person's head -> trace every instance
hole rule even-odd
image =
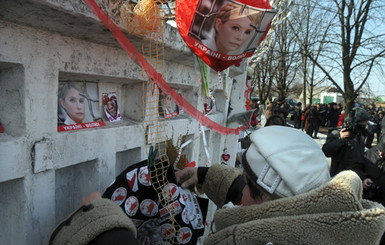
[[[66,82],[66,83],[61,89],[59,93],[59,102],[61,106],[66,112],[69,117],[76,123],[80,123],[84,120],[85,114],[85,107],[84,102],[85,99],[80,93],[81,90],[72,82]]]
[[[232,51],[239,49],[252,34],[260,20],[261,16],[261,13],[246,7],[246,9],[243,5],[230,2],[221,8],[216,16],[214,22],[215,34],[215,40],[217,51],[226,54]]]
[[[288,127],[276,126],[260,128],[250,135],[251,145],[244,154],[242,163],[244,168],[244,177],[246,184],[243,194],[242,201],[243,205],[257,204],[266,201],[284,197],[289,197],[305,193],[325,184],[330,180],[330,176],[327,161],[324,154],[317,143],[307,135],[296,129]]]
[[[302,103],[300,102],[299,102],[296,104],[297,108],[301,108],[302,107]]]
[[[277,115],[272,115],[267,119],[265,124],[264,126],[278,125],[282,126],[286,126],[286,122],[282,115],[275,114]]]
[[[284,103],[285,103],[285,98],[281,97],[277,99],[277,104],[281,104],[280,105]]]
[[[106,105],[109,113],[111,116],[115,117],[117,112],[116,111],[115,105],[113,101],[108,101]]]
[[[348,115],[345,120],[343,128],[344,127],[347,131],[351,131],[352,135],[352,136],[360,134],[362,134],[371,116],[367,113],[368,112],[360,107],[354,107],[348,114]]]

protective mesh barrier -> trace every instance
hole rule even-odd
[[[165,192],[169,183],[166,177],[167,171],[170,165],[167,155],[167,141],[165,116],[161,106],[165,101],[165,97],[161,96],[161,92],[156,84],[143,72],[143,126],[145,130],[145,138],[147,155],[149,152],[149,147],[154,146],[158,151],[156,158],[161,160],[155,162],[153,167],[149,168],[150,174],[152,181],[152,185],[157,192],[160,201],[163,207],[165,207],[170,215],[169,223],[175,228],[176,234],[167,240],[171,244],[179,244],[178,237],[180,226],[177,222],[172,214],[173,212],[171,203],[171,199],[166,197],[170,194]],[[164,77],[165,70],[164,49],[164,43],[163,28],[165,13],[161,7],[166,1],[152,0],[145,0],[139,2],[134,9],[135,16],[132,20],[135,34],[139,34],[143,37],[142,46],[142,54],[155,69],[160,74]]]

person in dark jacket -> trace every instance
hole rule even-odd
[[[327,137],[326,141],[322,148],[324,154],[332,159],[330,170],[331,177],[344,170],[353,170],[363,179],[365,175],[363,168],[364,160],[364,139],[363,135],[367,122],[369,119],[369,114],[363,109],[358,107],[353,109],[346,119],[342,129],[333,130]]]
[[[277,115],[281,116],[286,122],[287,117],[289,113],[290,108],[288,104],[286,102],[284,98],[280,98],[275,102],[273,104],[273,115]]]
[[[310,126],[308,132],[307,130],[308,135],[312,137],[317,139],[318,138],[317,136],[322,120],[322,115],[321,111],[320,106],[318,103],[316,106],[312,106],[310,110]],[[314,132],[314,137],[313,135]]]
[[[327,124],[329,128],[330,131],[336,128],[338,123],[339,115],[340,114],[337,108],[337,104],[335,103],[331,103],[330,106],[331,106],[327,113],[327,117],[328,121]]]
[[[309,128],[310,124],[310,105],[307,105],[302,111],[301,126],[301,130],[307,132]]]
[[[300,129],[301,125],[302,113],[302,103],[300,102],[298,102],[294,109],[293,117],[294,123],[294,127],[298,129]]]
[[[384,112],[383,111],[379,111],[376,116],[375,119],[377,125],[376,130],[377,142],[381,141],[380,140],[381,133],[382,129],[382,121],[384,114]]]
[[[371,148],[374,138],[374,134],[376,130],[377,126],[375,119],[375,113],[373,112],[371,112],[371,114],[370,118],[368,122],[368,128],[367,126],[366,136],[365,147],[367,148]]]

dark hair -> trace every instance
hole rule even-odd
[[[257,184],[256,181],[258,178],[255,174],[251,169],[249,164],[246,158],[246,154],[247,150],[243,153],[242,158],[242,163],[244,170],[246,174],[246,183],[249,187],[250,191],[250,193],[253,199],[261,199],[264,197],[262,196],[267,196],[271,199],[275,199],[279,198],[277,195],[269,193]]]
[[[278,125],[282,126],[286,126],[286,122],[283,118],[282,116],[278,115],[273,115],[269,117],[266,122],[264,126]]]

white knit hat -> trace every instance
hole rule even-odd
[[[251,134],[250,138],[252,143],[246,153],[247,164],[258,179],[256,180],[257,184],[263,188],[268,192],[283,197],[292,196],[307,192],[324,184],[330,180],[330,176],[326,158],[319,146],[313,139],[306,134],[296,129],[282,126],[269,126],[260,129]]]

